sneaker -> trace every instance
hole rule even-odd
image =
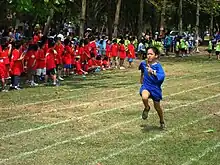
[[[1,90],[1,92],[3,92],[7,93],[9,91],[5,89]]]
[[[30,86],[35,87],[33,86],[38,86],[38,84],[34,82],[31,82]]]
[[[118,68],[121,70],[122,70],[126,69],[123,67]]]
[[[64,79],[63,78],[59,76],[58,78],[60,81],[64,81]]]
[[[11,77],[7,77],[6,80],[11,80]]]
[[[29,84],[32,82],[30,80],[25,80],[27,81],[24,83]]]
[[[22,89],[16,86],[13,88],[16,90],[20,90]]]
[[[142,119],[145,120],[148,118],[149,110],[150,112],[150,106],[149,109],[147,109],[145,108],[142,113]]]
[[[160,129],[163,129],[161,130],[165,129],[165,123],[164,122],[160,122]]]
[[[60,82],[58,81],[54,83],[53,82],[53,86],[60,86]]]

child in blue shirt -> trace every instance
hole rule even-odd
[[[150,107],[148,103],[148,99],[150,98],[152,99],[154,103],[154,107],[156,110],[159,116],[160,120],[160,128],[165,128],[163,113],[162,109],[160,105],[160,101],[162,100],[162,91],[161,86],[164,81],[165,77],[165,73],[161,65],[157,60],[159,57],[160,52],[159,51],[156,47],[149,47],[147,51],[147,59],[140,64],[139,69],[140,71],[141,69],[141,76],[140,81],[142,85],[140,89],[140,94],[142,98],[145,107],[143,113],[142,112],[142,117],[145,121],[148,117],[148,114],[150,110]]]

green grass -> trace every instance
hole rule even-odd
[[[206,56],[195,56],[186,58],[162,58],[161,62],[165,69],[167,77],[163,85],[163,92],[164,98],[161,103],[164,110],[167,127],[165,131],[161,131],[158,127],[158,117],[153,107],[150,115],[148,121],[142,121],[140,117],[143,107],[139,93],[139,73],[137,70],[139,61],[136,61],[134,68],[121,71],[119,70],[106,71],[96,75],[88,75],[85,81],[80,77],[75,77],[69,78],[59,87],[46,87],[28,88],[21,91],[14,91],[7,93],[0,93],[0,164],[19,165],[17,164],[27,165],[34,164],[39,165],[90,164],[113,165],[131,165],[135,164],[142,165],[180,165],[186,163],[198,165],[211,165],[218,164],[220,160],[219,156],[220,150],[219,144],[220,140],[220,116],[213,114],[219,112],[220,102],[220,81],[219,70],[220,62],[215,60],[208,60]],[[204,133],[205,130],[214,129],[214,133]]]

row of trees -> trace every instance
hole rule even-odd
[[[48,26],[51,22],[55,24],[62,24],[66,21],[71,21],[78,27],[80,36],[83,36],[85,26],[95,28],[100,32],[105,32],[114,37],[125,31],[131,32],[140,36],[142,32],[148,30],[154,32],[159,30],[162,35],[165,29],[177,29],[181,32],[185,30],[194,30],[198,33],[204,31],[208,26],[211,32],[213,32],[214,28],[217,29],[220,18],[220,0],[109,0],[105,1],[101,0],[0,0],[0,5],[2,9],[0,12],[0,22],[1,26],[7,26],[15,24],[17,18],[22,21],[27,21],[32,25],[37,23],[44,24],[46,21]],[[46,34],[48,27],[47,25],[44,32]]]

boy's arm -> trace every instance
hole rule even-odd
[[[163,81],[165,77],[165,74],[163,68],[160,66],[159,68],[158,66],[156,70],[151,69],[153,68],[148,68],[148,72],[149,72],[156,77],[158,81]]]
[[[144,73],[142,72],[141,71],[140,82],[142,85],[143,83]]]
[[[141,70],[140,83],[143,84],[144,74],[143,66],[142,62],[139,66],[139,70]]]
[[[82,69],[80,71],[84,74],[89,74],[87,72]]]

